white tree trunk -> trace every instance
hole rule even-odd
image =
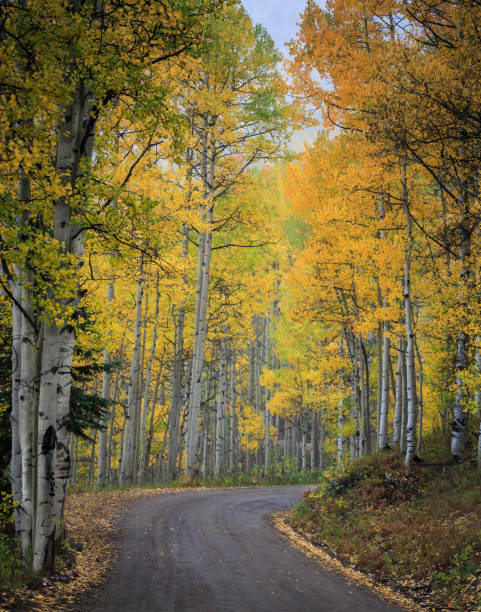
[[[398,335],[397,356],[397,363],[395,383],[396,387],[394,415],[393,434],[392,442],[394,446],[399,445],[401,435],[402,413],[402,373],[403,351],[403,343],[401,334]]]
[[[383,358],[382,351],[383,340],[382,325],[383,324],[379,323],[377,333],[377,346],[376,344],[377,352],[377,390],[376,413],[376,449],[379,445],[380,417],[381,410],[382,396],[382,362]],[[378,286],[379,299],[380,297],[380,291]]]
[[[464,374],[469,366],[469,337],[465,329],[460,329],[458,333],[457,344],[456,375],[456,390],[451,441],[451,451],[455,460],[461,460],[467,439],[468,431],[468,415],[467,406],[468,394],[465,388],[464,378]],[[467,325],[464,314],[468,292],[467,286],[469,273],[467,261],[471,251],[470,237],[467,231],[463,231],[462,240],[458,259],[461,263],[460,278],[460,289],[459,308],[462,314],[461,316],[462,324]]]
[[[417,400],[415,366],[415,344],[412,320],[411,279],[411,268],[412,232],[412,221],[408,204],[406,169],[404,164],[403,189],[403,202],[407,225],[407,231],[405,251],[404,282],[404,296],[405,318],[407,340],[406,357],[406,375],[408,411],[406,433],[406,455],[405,460],[406,470],[409,472],[411,468],[411,463],[416,451],[417,407]]]
[[[157,340],[159,304],[159,278],[157,274],[155,313],[153,335],[151,349],[147,366],[146,375],[144,395],[142,408],[140,437],[141,443],[140,481],[141,485],[145,480],[149,463],[149,458],[147,448],[146,426],[150,399],[150,391],[152,376],[152,368],[155,355]]]
[[[416,451],[419,458],[420,457],[421,451],[421,446],[423,431],[423,369],[421,353],[420,354],[419,348],[416,341],[415,349],[418,359],[419,377],[419,395],[418,408],[419,406],[418,415],[418,430],[417,447]]]
[[[389,392],[389,381],[390,359],[390,340],[387,332],[389,327],[386,323],[384,327],[383,348],[382,371],[382,379],[381,402],[378,445],[380,449],[385,449],[388,445],[388,438],[387,434],[388,428]]]
[[[12,438],[11,447],[10,479],[14,503],[18,504],[15,510],[14,516],[16,533],[20,535],[22,526],[22,516],[20,508],[22,497],[22,455],[20,435],[20,395],[22,376],[21,372],[22,332],[22,314],[21,310],[22,298],[22,280],[20,266],[14,266],[14,278],[11,284],[11,289],[14,300],[12,304],[12,325],[11,384],[12,388],[10,421]]]
[[[207,315],[208,297],[212,243],[212,232],[210,228],[206,233],[199,236],[199,247],[194,336],[194,344],[192,361],[191,384],[189,411],[186,469],[186,477],[190,480],[197,478],[200,470],[200,463],[198,455],[199,435],[199,424],[202,389],[202,374],[204,358],[205,342],[207,330]],[[206,136],[204,142],[202,175],[205,187],[206,197],[210,195],[214,181],[214,159],[208,160],[209,152]],[[205,220],[211,229],[213,221],[213,205],[207,207]]]
[[[307,433],[306,428],[307,430],[306,414],[301,419],[300,423],[301,425],[301,468],[302,472],[305,472],[307,468]]]
[[[230,381],[230,433],[231,441],[229,451],[229,470],[232,474],[236,471],[237,465],[237,431],[236,412],[235,408],[236,404],[236,387],[235,383],[236,377],[236,363],[234,350],[232,350],[231,358]]]
[[[182,409],[182,379],[183,357],[185,313],[185,305],[183,302],[179,307],[175,327],[174,350],[174,356],[172,368],[170,405],[169,416],[169,439],[167,461],[167,472],[166,477],[167,481],[173,480],[177,475],[177,460],[179,444],[179,436],[180,420]],[[184,260],[188,256],[189,231],[184,223],[182,229],[183,242],[182,253]]]
[[[34,469],[36,453],[36,445],[34,446],[37,423],[35,417],[37,413],[35,403],[35,390],[37,385],[36,364],[37,350],[42,348],[38,345],[33,326],[34,316],[32,304],[31,285],[33,278],[32,272],[27,268],[25,281],[22,288],[22,344],[20,369],[22,374],[19,392],[19,412],[20,416],[19,433],[22,457],[22,478],[21,513],[22,517],[21,536],[23,555],[27,558],[33,551],[33,541],[34,519],[36,511],[34,500],[36,485],[36,473]]]
[[[57,434],[55,429],[58,379],[57,373],[59,358],[59,331],[56,324],[45,325],[44,331],[38,409],[37,472],[37,507],[34,540],[33,572],[38,575],[46,568],[51,567],[54,552],[56,485],[55,479]]]
[[[324,410],[321,410],[320,417],[320,421],[319,444],[319,468],[321,471],[324,467],[324,448],[326,433],[324,418]]]
[[[343,446],[344,438],[343,434],[344,416],[344,408],[343,404],[344,404],[343,400],[339,403],[338,414],[338,420],[337,427],[338,431],[337,436],[337,462],[338,466],[342,464],[343,458]]]
[[[477,454],[477,464],[478,468],[481,468],[481,391],[478,391],[476,395],[477,411],[480,422],[478,435]],[[481,342],[481,336],[476,336],[476,369],[479,376],[481,373],[481,348],[480,350]]]
[[[135,446],[136,427],[135,416],[137,409],[137,388],[139,376],[140,358],[141,322],[141,316],[143,296],[143,281],[141,277],[138,280],[136,304],[136,318],[134,334],[134,344],[131,362],[128,390],[126,421],[122,455],[122,463],[120,477],[120,485],[127,485],[132,484],[134,480],[134,472],[136,468]]]
[[[216,443],[215,466],[215,476],[220,476],[224,473],[225,467],[223,462],[225,438],[225,415],[227,384],[227,360],[225,339],[221,342],[220,355],[219,371],[218,380],[218,394],[216,412]]]
[[[51,566],[53,561],[55,529],[59,526],[63,528],[63,509],[70,464],[68,424],[70,409],[71,372],[75,340],[75,328],[70,320],[64,321],[62,312],[66,304],[66,298],[51,297],[59,311],[44,325],[38,403],[37,472],[37,488],[36,497],[37,513],[35,522],[33,572],[37,575]],[[56,172],[66,189],[74,188],[81,166],[81,160],[91,160],[93,151],[94,125],[91,120],[90,109],[90,98],[81,80],[77,86],[72,104],[64,113],[64,123],[60,126],[57,144]],[[62,196],[55,202],[54,221],[54,236],[62,253],[74,255],[79,261],[83,253],[83,230],[71,220],[72,211],[67,196]],[[75,277],[76,271],[69,262],[64,264]]]
[[[99,432],[98,455],[98,464],[97,485],[101,487],[105,486],[107,479],[107,426]],[[102,399],[109,400],[110,398],[111,372],[104,369],[102,384]],[[107,313],[109,312],[111,303],[114,297],[114,285],[113,281],[110,281],[108,286],[107,303]],[[110,362],[110,356],[106,347],[104,350],[104,366],[107,366]]]

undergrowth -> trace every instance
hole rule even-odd
[[[127,490],[131,488],[143,488],[148,489],[157,488],[161,489],[168,488],[189,488],[202,486],[210,488],[266,486],[285,485],[302,485],[319,484],[322,472],[316,469],[302,471],[297,468],[297,462],[291,458],[282,457],[277,461],[271,463],[267,471],[254,467],[249,475],[243,472],[230,473],[214,477],[199,478],[193,481],[181,477],[171,481],[164,481],[148,482],[144,484],[121,486],[114,484],[101,489],[95,485],[91,486],[84,483],[69,485],[68,493],[83,493],[101,490]]]
[[[381,578],[396,579],[403,585],[434,596],[441,602],[449,602],[450,609],[469,610],[481,610],[481,471],[472,463],[449,464],[449,457],[440,455],[438,440],[432,438],[426,442],[422,463],[415,466],[411,475],[406,475],[398,452],[392,451],[379,452],[368,458],[361,459],[342,471],[332,469],[325,472],[316,491],[308,495],[290,516],[291,525],[309,535],[314,542],[326,544],[343,558],[366,570],[378,572]],[[441,465],[427,466],[423,463],[438,463]]]
[[[1,491],[0,496],[0,586],[16,584],[20,579],[22,571],[22,559],[20,541],[15,537],[14,518],[14,503],[11,493]]]

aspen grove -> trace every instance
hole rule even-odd
[[[65,537],[64,506],[68,486],[115,487],[185,483],[314,482],[328,465],[341,466],[379,450],[398,448],[408,474],[423,457],[423,439],[434,431],[440,432],[456,463],[475,455],[481,469],[481,208],[479,190],[481,139],[481,5],[475,0],[328,0],[327,5],[308,0],[285,65],[269,34],[235,0],[16,0],[0,0],[0,296],[2,491],[12,491],[15,527],[26,566],[39,576],[53,567],[56,549]],[[291,134],[312,123],[320,130],[301,155],[290,151]]]

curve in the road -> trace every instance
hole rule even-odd
[[[117,558],[105,584],[94,594],[74,608],[79,611],[118,612],[387,612],[398,609],[381,601],[372,594],[334,574],[289,545],[270,524],[270,514],[284,510],[298,502],[305,487],[272,487],[272,488],[189,491],[143,499],[133,503],[122,525],[117,544]]]

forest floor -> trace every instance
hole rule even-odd
[[[439,440],[430,440],[423,451],[423,462],[416,464],[410,477],[406,476],[398,453],[393,451],[382,452],[358,461],[343,473],[326,471],[319,487],[282,521],[284,528],[298,534],[298,539],[308,554],[334,559],[338,566],[362,575],[372,585],[385,585],[417,602],[419,609],[481,611],[481,471],[470,461],[453,465]]]

